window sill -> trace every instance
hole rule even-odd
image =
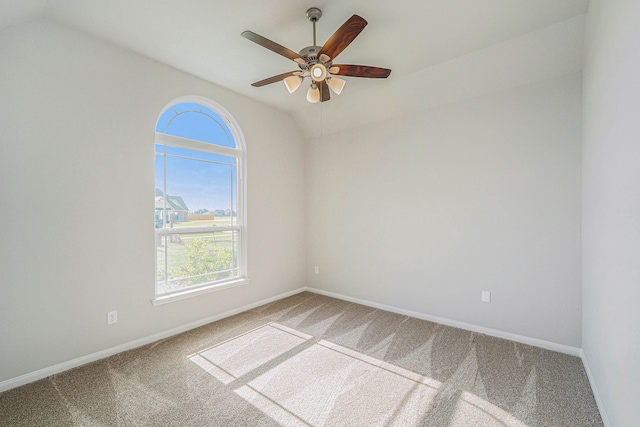
[[[240,279],[220,284],[216,284],[191,290],[186,290],[182,292],[172,294],[165,296],[159,296],[151,300],[151,303],[156,306],[193,297],[204,294],[218,291],[238,286],[244,285],[249,283],[249,277]]]

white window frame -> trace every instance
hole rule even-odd
[[[238,275],[232,278],[191,286],[185,289],[169,293],[157,294],[157,260],[157,250],[154,243],[156,266],[154,285],[154,297],[151,301],[153,305],[159,305],[237,286],[249,283],[247,263],[247,226],[246,203],[246,154],[244,137],[239,126],[231,114],[218,104],[204,97],[192,96],[188,96],[175,99],[163,109],[158,117],[159,118],[169,109],[178,104],[185,103],[195,103],[200,104],[210,109],[225,121],[235,141],[236,148],[232,148],[156,132],[154,144],[182,148],[236,158],[236,225],[224,226],[180,227],[179,234],[210,232],[237,231],[237,253]],[[177,233],[175,229],[155,228],[154,220],[155,239]]]

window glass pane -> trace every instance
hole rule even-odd
[[[231,210],[230,225],[238,225],[237,218],[237,187],[236,189],[237,181],[237,168],[231,166],[230,170],[231,176],[231,183],[233,187],[231,194]]]
[[[176,104],[171,107],[179,113],[182,113],[188,111],[200,112],[200,111],[202,107],[200,104],[196,103],[179,103],[181,104]]]
[[[233,231],[210,233],[173,234],[157,239],[157,263],[158,267],[157,294],[179,291],[189,287],[207,284],[218,281],[227,280],[239,276],[238,268],[237,249],[238,232]]]
[[[161,115],[161,116],[158,121],[156,127],[156,132],[166,133],[165,132],[165,130],[168,125],[169,121],[177,114],[173,107],[168,109]]]
[[[166,282],[166,263],[167,255],[166,257],[167,243],[167,236],[162,236],[156,235],[156,283]]]
[[[221,206],[214,210],[215,220],[215,224],[220,226],[237,225],[237,219],[236,194],[237,189],[236,176],[236,167],[232,165],[226,165],[218,169],[221,175],[225,175],[228,183],[229,183],[228,187],[224,188],[219,201],[218,204]]]
[[[235,141],[229,128],[223,119],[209,108],[193,103],[182,103],[174,106],[163,113],[158,122],[156,128],[156,132],[164,133],[176,136],[223,146],[227,147],[236,148]]]
[[[218,116],[219,117],[214,111],[209,108],[205,106],[202,106],[202,113],[210,116],[214,117]]]
[[[236,165],[222,164],[206,160],[170,156],[166,155],[166,164],[163,160],[165,156],[157,153],[156,158],[155,190],[156,228],[175,228],[199,226],[231,225],[236,223],[237,211],[236,203],[237,179]]]
[[[222,118],[210,109],[202,105],[202,113],[215,119],[220,126],[222,130],[227,136],[227,144],[223,144],[222,142],[217,142],[215,143],[233,148],[237,148],[235,141],[233,137],[230,129]]]
[[[163,192],[164,184],[164,156],[161,154],[156,154],[155,159],[155,199],[155,210],[154,219],[156,228],[163,228],[163,218],[166,218],[165,210],[164,191]]]
[[[188,157],[198,159],[211,161],[228,164],[236,164],[236,158],[234,157],[216,154],[195,150],[188,149],[169,146],[166,146],[166,153],[177,156]],[[165,146],[160,145],[161,149],[156,152],[163,152]]]

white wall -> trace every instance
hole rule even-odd
[[[632,0],[592,0],[588,12],[584,71],[583,188],[583,347],[595,383],[611,425],[616,427],[637,426],[640,419],[640,289],[640,28],[640,2]]]
[[[581,347],[580,178],[581,100],[581,75],[576,73],[400,118],[314,139],[308,145],[306,158],[307,230],[307,285],[325,290],[435,316],[575,347]],[[492,303],[481,303],[481,290],[492,291]],[[314,265],[320,266],[320,275],[312,274]]]
[[[0,33],[0,199],[4,219],[0,223],[0,377],[2,381],[202,319],[303,286],[304,240],[304,146],[291,130],[295,125],[288,116],[194,77],[43,20],[11,27]],[[154,294],[153,149],[155,122],[163,106],[182,95],[206,96],[225,107],[237,119],[246,139],[248,157],[249,285],[238,287],[156,307],[149,303]],[[119,324],[106,327],[106,312],[118,309]]]

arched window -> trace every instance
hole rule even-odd
[[[245,187],[245,154],[242,134],[234,119],[222,107],[204,98],[189,97],[177,99],[162,111],[156,126],[155,149],[155,213],[156,259],[155,304],[166,302],[210,291],[246,283],[246,215],[244,203]]]

